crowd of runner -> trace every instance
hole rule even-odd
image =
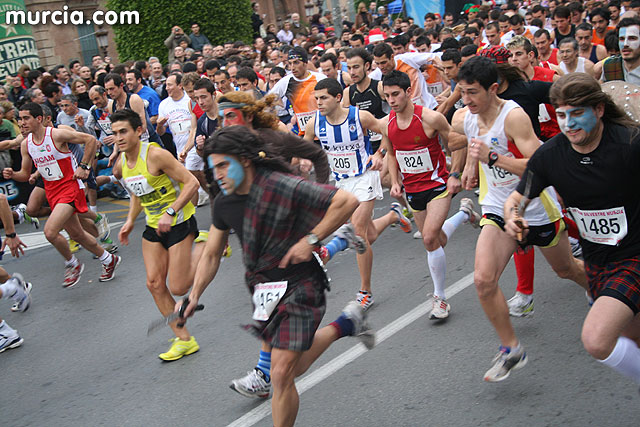
[[[527,354],[509,319],[533,314],[534,245],[538,247],[556,274],[583,287],[590,307],[582,329],[583,346],[595,359],[640,384],[640,200],[634,190],[640,157],[640,131],[634,110],[640,86],[640,1],[535,2],[488,2],[467,5],[461,15],[426,13],[422,29],[409,17],[391,21],[383,7],[360,3],[355,24],[344,20],[339,38],[329,15],[315,15],[308,26],[294,13],[278,32],[263,23],[254,2],[254,42],[212,45],[194,21],[189,37],[176,25],[165,41],[170,61],[164,66],[156,57],[116,65],[98,55],[84,67],[76,60],[48,71],[23,69],[0,90],[2,153],[19,161],[3,157],[3,178],[34,185],[28,203],[12,207],[0,196],[0,217],[5,229],[4,243],[15,257],[25,254],[13,222],[31,222],[37,229],[45,215],[44,235],[64,259],[63,288],[77,285],[85,266],[73,255],[81,245],[103,264],[99,281],[112,281],[121,262],[105,216],[97,211],[98,190],[130,200],[128,216],[118,235],[119,244],[128,245],[139,213],[146,214],[141,246],[149,291],[163,316],[182,310],[182,317],[170,324],[175,337],[161,359],[171,362],[199,351],[199,344],[184,325],[230,252],[229,235],[239,237],[247,285],[252,295],[254,324],[245,327],[260,339],[256,367],[230,384],[231,388],[246,397],[271,398],[274,426],[294,425],[298,409],[298,396],[294,381],[337,339],[354,335],[370,350],[376,341],[367,319],[375,302],[373,244],[388,227],[395,227],[422,240],[427,262],[415,264],[416,270],[428,269],[433,288],[429,318],[443,323],[452,309],[445,293],[447,278],[446,244],[457,233],[480,227],[475,254],[474,281],[480,303],[497,336],[500,348],[483,377],[487,382],[500,382],[527,363]],[[354,297],[335,321],[319,329],[325,311],[331,258],[349,248],[354,249],[360,281],[353,289]],[[0,297],[14,301],[11,311],[24,312],[30,307],[33,284],[0,268]],[[518,279],[516,295],[507,300],[497,282],[513,256]],[[4,321],[0,321],[0,352],[21,346],[23,338]],[[200,230],[194,216],[197,206],[211,208],[211,225]],[[386,214],[373,218],[375,200],[382,200],[385,188],[393,200]],[[625,94],[612,96],[601,83],[623,81]],[[457,192],[475,189],[478,197],[461,198],[449,216]]]

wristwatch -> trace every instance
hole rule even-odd
[[[493,166],[494,163],[497,162],[499,155],[494,151],[490,151],[488,157],[488,166]]]
[[[176,216],[176,212],[173,208],[169,207],[170,208],[167,208],[166,212],[169,216],[174,217]]]
[[[312,246],[316,246],[316,247],[320,245],[320,243],[319,239],[317,235],[313,233],[310,233],[306,235],[306,240],[308,244]]]
[[[89,164],[82,162],[80,164],[79,162],[79,167],[84,170],[90,170],[91,168]]]
[[[461,176],[460,172],[452,172],[448,175],[451,177],[453,177],[459,180],[461,177]]]
[[[5,236],[7,238],[14,238],[18,235],[14,232],[12,233],[6,233]]]

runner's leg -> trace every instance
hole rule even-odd
[[[584,266],[584,262],[572,256],[569,242],[567,232],[563,231],[558,238],[558,242],[554,247],[539,248],[553,269],[560,278],[572,280],[586,290],[588,290],[587,278]]]
[[[357,235],[367,238],[369,228],[373,227],[371,217],[375,201],[374,199],[361,203],[351,217],[351,221],[355,229]],[[361,283],[360,290],[371,293],[371,281],[373,257],[372,249],[369,243],[367,241],[367,250],[362,254],[357,254],[357,261],[361,279]]]
[[[299,406],[299,396],[294,381],[296,372],[296,368],[303,353],[294,351],[274,348],[272,352],[272,356],[271,381],[273,390],[272,407],[273,424],[277,427],[286,427],[294,425]]]

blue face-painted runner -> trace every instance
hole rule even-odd
[[[556,112],[559,113],[557,118],[560,129],[566,135],[569,131],[573,131],[583,129],[586,133],[590,133],[596,125],[598,120],[592,107],[575,107],[566,110],[562,108],[557,109]],[[580,111],[580,113],[576,113],[576,111]],[[564,117],[560,116],[564,113]]]

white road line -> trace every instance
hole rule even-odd
[[[355,360],[367,351],[363,344],[359,343],[311,373],[296,381],[297,391],[301,394],[310,389],[342,368]],[[429,299],[389,324],[377,332],[376,341],[376,345],[380,345],[384,341],[400,331],[407,326],[424,316],[431,311],[433,300]],[[228,427],[247,427],[252,426],[271,414],[271,400],[269,399],[252,410],[228,425]],[[472,284],[473,284],[473,271],[446,289],[447,300],[449,299]]]
[[[51,245],[50,244],[45,237],[43,231],[36,232],[19,234],[20,239],[27,245],[25,251],[33,250]],[[112,231],[117,227],[123,224],[126,221],[119,221],[110,223],[110,227]],[[68,239],[68,235],[62,230],[62,234]]]

